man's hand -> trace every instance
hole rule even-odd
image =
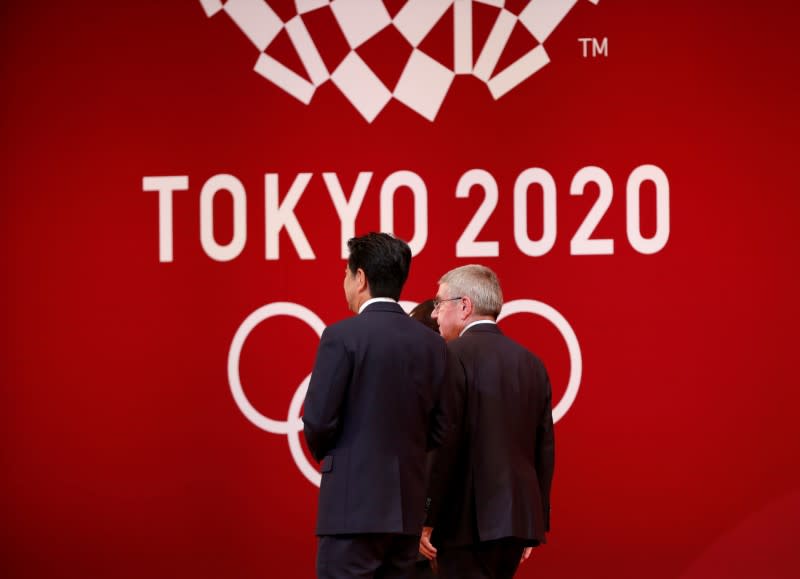
[[[520,562],[521,563],[527,560],[530,556],[532,551],[532,547],[525,547],[523,551],[522,556]]]
[[[432,533],[434,527],[423,527],[422,533],[420,539],[419,552],[430,561],[434,561],[436,556],[437,550],[431,543],[430,540]]]

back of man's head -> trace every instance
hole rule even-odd
[[[348,268],[354,275],[359,268],[363,270],[368,282],[371,297],[387,297],[398,300],[409,272],[411,260],[411,251],[408,245],[402,240],[385,233],[372,233],[352,238],[347,242],[350,253],[348,260]]]
[[[494,272],[489,268],[481,265],[471,264],[454,269],[445,274],[439,281],[440,284],[447,284],[449,293],[453,297],[467,296],[471,299],[476,315],[483,316],[490,316],[496,319],[499,314],[503,304],[503,297],[498,278]]]

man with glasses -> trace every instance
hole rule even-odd
[[[454,421],[459,425],[457,435],[434,453],[428,492],[428,512],[420,543],[420,552],[437,564],[441,579],[500,578],[512,577],[521,561],[530,556],[531,548],[545,542],[545,534],[549,529],[549,498],[554,466],[554,440],[549,377],[541,361],[524,348],[503,335],[496,323],[503,301],[500,285],[493,271],[481,265],[468,265],[450,271],[441,278],[432,315],[445,339],[455,372],[451,372],[449,388],[458,399]]]
[[[397,302],[409,272],[411,252],[406,242],[383,233],[373,233],[348,240],[349,255],[344,278],[344,292],[350,310],[357,315],[327,327],[322,335],[304,406],[304,433],[311,453],[321,464],[322,475],[316,533],[319,537],[316,570],[319,578],[397,578],[410,576],[416,560],[419,539],[425,515],[425,466],[427,449],[440,444],[447,428],[438,401],[446,372],[447,348],[440,336],[408,316]]]

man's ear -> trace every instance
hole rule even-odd
[[[461,309],[464,320],[468,318],[474,313],[474,306],[469,296],[464,296],[460,301],[459,305]]]
[[[362,292],[368,288],[368,282],[365,273],[362,268],[358,268],[355,275],[356,279],[356,287],[359,292]]]

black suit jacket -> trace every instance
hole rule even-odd
[[[322,335],[304,406],[304,432],[310,451],[321,464],[322,475],[316,533],[320,535],[367,533],[419,534],[425,517],[425,451],[440,444],[447,426],[437,404],[446,371],[447,349],[444,340],[422,324],[408,317],[397,303],[375,302],[358,315],[329,326]]]
[[[551,404],[551,386],[544,366],[537,357],[505,336],[495,324],[477,324],[447,345],[456,370],[449,378],[449,386],[458,398],[455,419],[460,426],[457,435],[432,455],[427,526],[434,526],[433,545],[462,545],[509,537],[519,538],[531,546],[545,541],[545,532],[549,530],[550,490],[554,467],[554,437]]]

